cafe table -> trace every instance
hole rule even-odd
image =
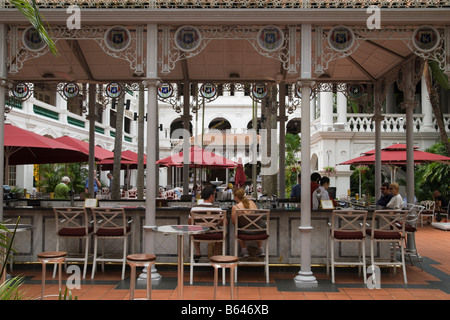
[[[183,265],[184,257],[184,236],[189,235],[200,234],[210,232],[208,227],[193,225],[162,225],[164,226],[148,227],[144,226],[144,229],[151,228],[153,231],[160,232],[166,235],[177,235],[178,266],[178,299],[181,300],[183,299],[183,289],[184,283],[183,277],[184,269]]]

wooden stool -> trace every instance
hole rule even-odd
[[[214,300],[216,300],[217,289],[218,283],[218,269],[221,268],[230,268],[230,280],[231,296],[231,300],[233,300],[234,282],[234,270],[239,260],[238,257],[234,256],[224,255],[216,255],[210,257],[210,262],[211,264],[214,268]]]
[[[67,255],[67,252],[61,251],[54,251],[50,252],[42,252],[37,255],[38,259],[42,264],[42,280],[41,299],[42,301],[45,297],[44,293],[45,289],[46,269],[46,264],[49,263],[57,263],[59,268],[58,278],[59,282],[59,290],[61,293],[62,281],[62,263],[64,262]]]
[[[147,300],[151,300],[151,266],[156,262],[156,256],[152,254],[132,254],[127,256],[127,263],[131,266],[130,285],[130,300],[134,300],[135,283],[136,275],[136,267],[147,267]]]

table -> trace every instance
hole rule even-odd
[[[166,234],[176,234],[178,239],[177,243],[178,259],[178,299],[181,300],[183,299],[183,289],[184,283],[183,276],[184,270],[183,265],[184,257],[184,235],[190,235],[206,233],[210,230],[208,227],[193,225],[165,225],[161,226],[153,227],[152,230]]]

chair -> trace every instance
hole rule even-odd
[[[210,228],[210,232],[203,234],[190,235],[190,284],[193,284],[193,276],[194,266],[210,266],[210,263],[198,262],[195,261],[194,252],[195,243],[211,243],[215,245],[221,244],[222,248],[222,255],[225,255],[226,249],[226,210],[205,210],[204,208],[201,210],[191,210],[190,215],[190,224],[204,226]],[[225,270],[223,273],[223,282],[225,285]]]
[[[408,256],[411,263],[413,266],[412,256],[416,257],[423,272],[423,267],[421,261],[422,257],[418,253],[415,241],[415,232],[417,232],[417,225],[419,217],[421,213],[425,207],[420,205],[412,204],[406,204],[406,208],[408,211],[406,218],[405,233],[406,233],[405,242],[406,240],[405,247],[406,245],[405,255]]]
[[[218,268],[224,268],[222,269],[230,268],[230,282],[231,300],[233,300],[234,294],[234,269],[236,268],[239,258],[235,256],[219,255],[215,255],[210,257],[210,263],[214,268],[214,299],[215,301],[217,296],[218,276]]]
[[[401,265],[403,270],[404,282],[407,285],[407,280],[405,260],[405,229],[406,223],[405,223],[407,212],[406,210],[375,210],[372,217],[371,227],[366,229],[366,233],[370,240],[371,260],[372,266],[381,265],[394,266],[394,273],[395,275],[397,265]],[[387,243],[392,245],[391,248],[392,250],[390,259],[385,259],[382,257],[375,261],[375,247],[378,243]],[[400,249],[401,261],[397,260],[396,251],[397,247]]]
[[[88,214],[85,208],[79,207],[53,207],[54,215],[55,215],[57,240],[56,245],[56,251],[60,251],[60,239],[66,239],[66,251],[69,252],[69,239],[85,240],[84,256],[83,253],[80,258],[74,254],[66,257],[65,262],[72,261],[83,261],[84,265],[83,272],[83,279],[85,279],[89,256],[89,245],[91,236],[93,233],[93,228],[90,224]],[[57,266],[55,263],[53,278],[55,277]]]
[[[126,263],[127,249],[127,244],[128,236],[132,235],[131,226],[131,221],[128,222],[123,208],[91,208],[93,214],[94,226],[94,252],[92,274],[91,278],[93,279],[96,271],[97,262],[102,262],[102,270],[104,273],[104,262],[122,262],[122,280],[124,280]],[[104,252],[104,239],[123,239],[123,256],[119,258],[107,257]],[[102,255],[97,257],[98,251],[98,240],[102,239]]]
[[[130,266],[131,270],[130,279],[130,300],[134,300],[135,285],[136,277],[136,267],[147,267],[148,272],[147,273],[147,300],[151,300],[151,292],[152,288],[151,279],[151,274],[150,270],[152,265],[156,262],[156,256],[152,254],[132,254],[127,256],[127,262]]]
[[[424,217],[431,217],[431,219],[433,219],[435,211],[435,202],[432,200],[424,200],[426,201],[421,201],[420,205],[424,206],[424,210],[422,211],[420,216],[421,220],[421,225],[423,228],[423,221]]]
[[[238,241],[259,241],[257,240],[265,241],[265,255],[263,261],[245,261],[239,260],[238,265],[265,265],[265,270],[266,282],[269,283],[269,244],[267,239],[269,238],[269,224],[270,210],[256,209],[238,209],[236,212],[236,217],[237,225],[235,225],[234,250],[234,256],[238,256]],[[237,271],[236,269],[235,277],[237,282]]]
[[[355,210],[333,210],[330,223],[329,224],[330,229],[329,238],[327,242],[327,275],[329,272],[329,263],[331,263],[332,277],[332,283],[335,283],[335,265],[355,265],[362,266],[363,268],[364,283],[366,283],[366,268],[365,245],[367,211]],[[353,243],[357,243],[359,247],[357,259],[353,258],[347,258],[335,259],[335,243],[344,243],[342,242]]]
[[[53,251],[51,252],[42,252],[37,255],[39,261],[41,262],[42,266],[41,292],[41,300],[44,300],[45,297],[50,297],[45,295],[46,268],[46,263],[55,263],[55,266],[59,266],[59,274],[58,278],[59,288],[59,292],[61,292],[62,284],[62,274],[61,265],[64,261],[67,255],[67,252],[61,251]],[[56,294],[51,296],[57,296]]]

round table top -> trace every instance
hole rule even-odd
[[[183,234],[199,234],[208,232],[210,229],[207,227],[195,225],[166,225],[162,226],[159,226],[151,228],[155,231],[156,231],[164,233]]]

